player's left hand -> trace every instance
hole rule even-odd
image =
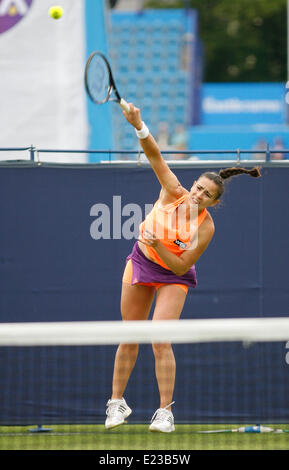
[[[151,247],[156,248],[157,247],[159,243],[159,239],[151,232],[145,229],[142,235],[142,240],[138,240],[140,241],[146,245]]]

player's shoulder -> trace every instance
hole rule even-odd
[[[215,226],[214,221],[211,215],[207,209],[206,216],[203,221],[203,222],[200,227],[201,230],[206,232],[209,235],[213,236],[213,235],[215,231]]]
[[[166,188],[162,187],[160,192],[159,199],[162,205],[166,205],[172,203],[173,203],[185,195],[190,193],[179,183],[178,183],[174,189],[174,191],[168,191]]]

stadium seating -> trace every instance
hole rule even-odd
[[[204,96],[218,104],[236,99],[243,105],[251,100],[262,106],[264,99],[262,93],[265,84],[210,84],[202,83],[204,54],[198,31],[198,16],[196,10],[172,9],[160,9],[158,10],[145,10],[140,12],[112,10],[108,21],[108,45],[112,66],[121,95],[141,108],[143,117],[157,141],[162,129],[166,129],[168,139],[162,139],[162,151],[175,149],[174,143],[178,141],[178,136],[175,132],[178,126],[182,126],[186,131],[186,140],[184,148],[194,151],[198,150],[255,149],[260,139],[265,140],[272,148],[277,137],[283,140],[285,146],[288,147],[288,126],[285,126],[285,113],[277,89],[283,84],[267,84],[266,99],[276,105],[279,99],[280,113],[234,113],[225,121],[226,115],[222,112],[217,113],[203,106]],[[114,148],[121,150],[137,150],[139,145],[130,126],[124,119],[118,107],[111,106],[114,141]],[[190,159],[204,160],[221,158],[219,154],[211,155],[196,152]],[[222,155],[222,159],[232,159],[232,154]],[[245,154],[247,159],[255,159],[256,155]]]
[[[122,11],[112,11],[108,29],[109,54],[119,90],[122,96],[129,101],[134,102],[142,111],[143,120],[147,122],[153,135],[157,138],[161,121],[167,123],[170,134],[178,124],[188,124],[189,85],[192,75],[189,64],[190,60],[186,63],[184,53],[193,58],[193,49],[195,42],[191,41],[188,46],[187,37],[195,38],[196,20],[193,10],[191,20],[187,13],[182,10],[146,10],[142,13]],[[123,119],[118,107],[113,105],[112,109],[115,140],[114,144],[116,149],[123,150],[135,150],[138,145],[130,126]]]

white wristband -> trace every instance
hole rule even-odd
[[[144,122],[142,122],[142,128],[139,130],[135,129],[136,134],[139,139],[143,139],[147,138],[150,132],[148,128]]]

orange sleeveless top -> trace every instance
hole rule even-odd
[[[204,220],[207,214],[207,210],[205,209],[198,215],[196,206],[196,212],[191,218],[191,219],[181,226],[177,223],[176,216],[176,210],[188,197],[187,193],[180,198],[172,203],[165,206],[162,205],[159,200],[154,204],[153,208],[139,227],[140,234],[139,239],[142,240],[143,238],[144,231],[147,230],[155,235],[166,247],[169,251],[178,256],[179,256],[190,247],[192,241],[197,235],[198,228]],[[146,252],[150,259],[156,263],[167,269],[169,269],[152,247],[145,245]],[[185,206],[183,216],[186,217]],[[181,212],[181,206],[178,211]]]

